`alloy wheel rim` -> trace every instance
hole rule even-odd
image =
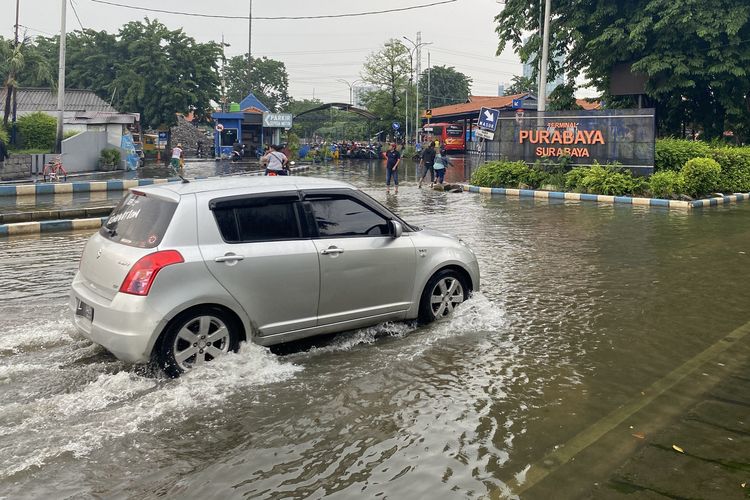
[[[457,278],[447,277],[440,280],[435,286],[432,291],[430,303],[433,315],[437,320],[452,313],[457,306],[463,302],[464,298],[464,293],[462,285]]]
[[[199,316],[184,324],[175,338],[173,345],[173,351],[176,364],[184,371],[189,370],[195,366],[203,364],[229,351],[229,330],[223,321],[213,316]]]

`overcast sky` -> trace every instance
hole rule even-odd
[[[503,7],[495,0],[457,0],[451,3],[407,11],[350,18],[299,20],[272,20],[254,19],[252,27],[252,51],[254,57],[264,56],[285,62],[289,76],[290,94],[297,99],[316,97],[325,102],[349,102],[349,87],[336,79],[352,82],[360,78],[363,62],[368,54],[379,51],[387,39],[406,36],[415,41],[417,32],[421,30],[423,42],[433,42],[422,50],[422,67],[426,70],[429,50],[432,65],[451,66],[473,79],[472,95],[497,95],[498,83],[509,83],[514,75],[521,75],[521,65],[517,56],[508,48],[501,56],[495,56],[498,42],[493,18]],[[212,19],[142,11],[95,3],[90,0],[72,0],[81,23],[71,8],[69,0],[67,21],[68,31],[83,27],[116,32],[125,22],[146,18],[157,19],[172,29],[182,27],[187,34],[199,41],[220,41],[223,33],[229,57],[247,52],[249,0],[223,0],[219,2],[192,0],[107,0],[134,6],[205,14],[245,16],[245,19]],[[345,14],[401,8],[435,3],[442,0],[253,0],[253,17],[312,16]],[[21,0],[19,23],[29,36],[59,34],[61,0]],[[15,0],[0,0],[0,35],[12,37],[15,14]]]

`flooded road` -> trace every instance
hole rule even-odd
[[[125,365],[74,333],[66,311],[67,290],[89,232],[0,240],[0,461],[0,497],[245,498],[316,498],[320,497],[461,498],[510,496],[532,466],[610,413],[639,397],[646,388],[750,319],[747,306],[750,293],[742,286],[750,274],[750,203],[710,209],[691,214],[644,208],[451,194],[416,188],[414,166],[406,165],[399,195],[384,193],[382,165],[326,166],[314,174],[344,180],[359,186],[410,222],[457,234],[478,253],[483,288],[448,321],[418,328],[410,324],[390,324],[272,350],[252,345],[176,380],[167,380],[148,368]],[[596,478],[581,476],[580,484],[592,483]],[[459,167],[447,175],[463,176]]]

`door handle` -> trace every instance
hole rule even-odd
[[[344,253],[344,249],[336,247],[329,247],[329,248],[322,250],[321,253],[323,255],[339,254]]]
[[[226,255],[219,257],[215,258],[214,261],[218,263],[227,262],[234,262],[244,260],[245,257],[242,255],[230,254],[226,254]]]

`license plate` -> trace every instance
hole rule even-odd
[[[82,316],[92,322],[93,322],[94,311],[93,307],[82,301],[78,299],[78,302],[75,314],[78,316]]]

